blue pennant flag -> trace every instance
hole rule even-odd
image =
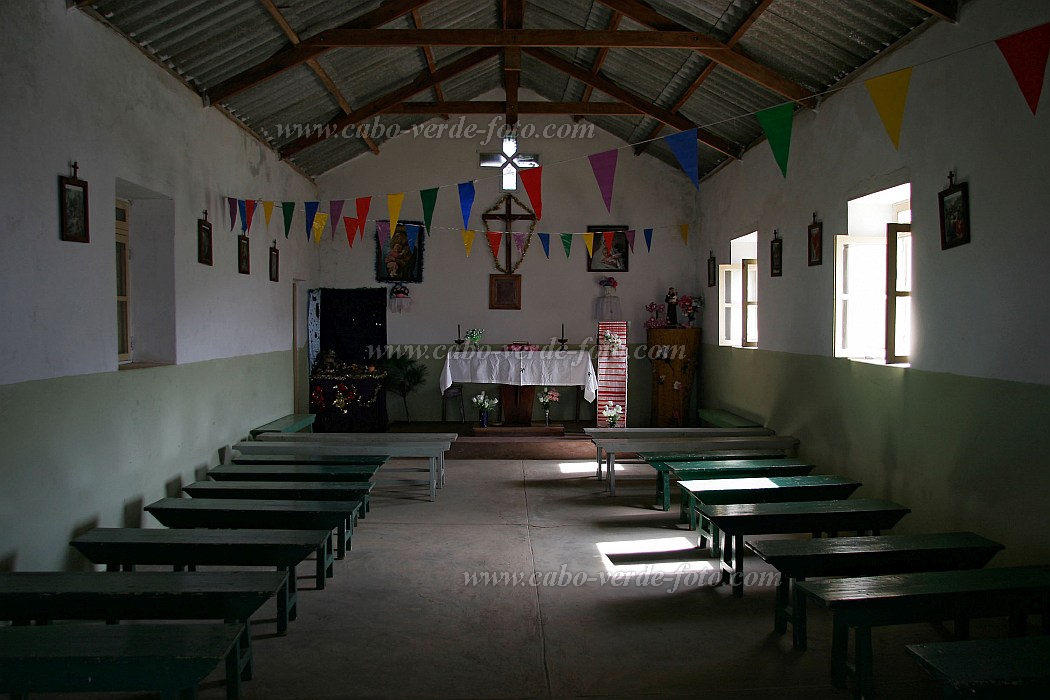
[[[463,229],[469,229],[469,219],[472,207],[475,197],[475,188],[473,180],[463,183],[459,183],[458,187],[463,221]]]
[[[646,244],[647,251],[651,251],[651,245],[653,232],[653,228],[648,228],[643,230],[644,237]]]
[[[306,221],[306,232],[307,240],[309,241],[311,237],[315,217],[320,203],[316,201],[305,201]]]
[[[699,185],[698,172],[698,152],[697,129],[693,128],[663,137],[665,142],[673,153],[684,171],[697,189]]]
[[[420,231],[420,225],[406,224],[405,226],[406,234],[408,241],[409,251],[414,252],[418,244],[418,239]]]
[[[537,233],[545,253],[545,255],[549,260],[550,254],[549,250],[550,246],[550,233]]]
[[[246,200],[240,199],[237,202],[238,209],[241,221],[242,233],[246,233],[247,229],[247,223]]]

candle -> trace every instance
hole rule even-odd
[[[462,337],[461,332],[461,328],[459,324],[457,324],[457,339],[458,339]]]
[[[562,324],[561,327],[561,333],[560,338],[565,338],[564,324]]]

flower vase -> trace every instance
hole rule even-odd
[[[611,417],[607,418],[607,424],[609,428],[615,428],[617,423],[617,418],[615,417]]]
[[[486,410],[480,410],[479,413],[479,424],[481,428],[487,428],[489,423],[489,412]]]
[[[602,296],[608,297],[615,296],[615,288],[608,286],[602,286]]]
[[[550,418],[549,420],[550,409],[547,407],[544,408],[545,422],[545,426],[549,427],[550,425]]]

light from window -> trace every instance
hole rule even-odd
[[[719,266],[719,346],[757,347],[758,323],[757,231],[731,240],[731,264]]]

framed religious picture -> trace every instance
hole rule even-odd
[[[712,251],[711,251],[707,260],[707,286],[712,287],[716,286],[717,280],[717,270],[716,259]]]
[[[237,257],[238,273],[243,274],[250,274],[250,248],[249,237],[242,235],[238,235],[238,253]]]
[[[269,248],[269,280],[273,282],[279,282],[279,251],[275,244]]]
[[[60,213],[60,240],[67,241],[89,243],[88,198],[88,183],[76,177],[59,176]]]
[[[587,231],[594,234],[591,254],[587,260],[587,272],[627,272],[629,263],[629,248],[626,231],[628,227],[621,225],[607,225],[603,226],[588,226]]]
[[[941,246],[942,250],[970,243],[970,218],[968,200],[968,183],[953,184],[938,194],[939,206]]]
[[[809,266],[822,265],[822,222],[815,221],[808,226],[807,245],[807,258]]]
[[[521,275],[513,274],[490,274],[489,309],[516,310],[521,310]]]
[[[774,237],[771,241],[770,254],[770,277],[778,277],[782,276],[782,247],[783,239],[779,238],[777,232],[774,230]]]
[[[410,282],[417,283],[422,282],[423,272],[424,242],[425,238],[423,221],[398,221],[394,231],[390,231],[390,222],[385,220],[376,221],[376,247],[375,270],[376,281],[383,283]]]
[[[198,219],[197,234],[198,262],[209,266],[213,265],[213,258],[212,245],[213,241],[212,234],[212,227],[211,223],[204,219]]]

